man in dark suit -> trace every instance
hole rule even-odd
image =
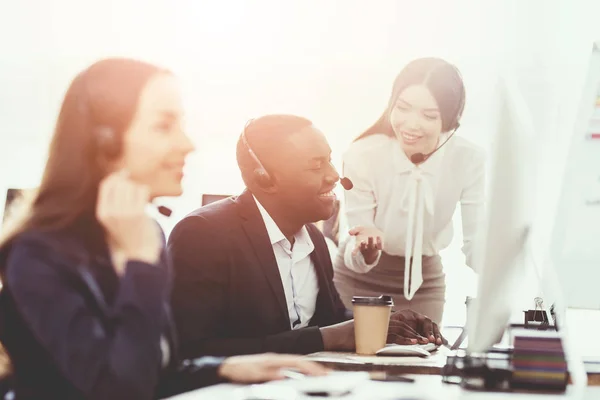
[[[240,196],[220,201],[194,211],[176,225],[170,236],[168,246],[175,270],[172,306],[183,356],[246,354],[268,352],[304,354],[324,350],[354,350],[354,328],[350,313],[345,309],[333,284],[333,270],[326,242],[320,231],[311,223],[329,218],[332,214],[336,197],[332,192],[340,177],[330,161],[331,150],[323,134],[307,119],[288,115],[269,115],[252,121],[246,126],[237,146],[237,161],[247,188]],[[441,344],[442,339],[437,326],[427,318],[408,310],[394,313],[390,321],[390,337],[401,343],[436,341]],[[363,246],[362,252],[376,251],[376,243]]]

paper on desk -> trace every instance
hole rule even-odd
[[[319,355],[311,355],[307,357],[312,361],[327,363],[339,363],[341,362],[347,364],[355,364],[359,365],[364,363],[362,361],[353,359],[351,355],[343,355],[345,356],[337,355],[333,356]]]
[[[307,377],[300,379],[289,379],[244,387],[237,390],[233,399],[238,400],[254,399],[277,400],[294,400],[305,398],[303,396],[317,393],[322,394],[326,393],[328,397],[344,396],[352,392],[360,386],[368,382],[370,378],[369,372],[339,372],[335,371],[326,376],[314,377]]]
[[[352,391],[360,385],[370,380],[370,374],[367,372],[348,372],[334,371],[325,376],[307,377],[300,379],[296,379],[280,381],[274,381],[265,385],[282,385],[287,387],[291,387],[302,393],[315,392],[322,392],[343,393]]]
[[[451,351],[442,346],[433,351],[430,356],[425,357],[417,356],[407,356],[403,355],[397,356],[383,355],[385,356],[371,356],[351,355],[347,357],[350,361],[382,365],[436,365],[441,362],[445,362],[446,357]]]
[[[325,392],[330,394],[325,398],[351,400],[377,399],[382,400],[437,400],[441,399],[450,400],[462,399],[459,387],[454,385],[442,385],[439,377],[424,378],[418,377],[415,383],[381,382],[364,379],[360,375],[365,373],[345,372],[335,372],[329,376],[323,377],[308,378],[304,380],[288,380],[260,385],[253,385],[254,391],[248,390],[238,392],[238,397],[232,397],[231,400],[238,400],[257,399],[298,400],[320,398],[326,397],[313,397],[305,393]],[[309,380],[320,383],[306,385]],[[348,394],[338,394],[349,392]]]
[[[353,361],[372,364],[383,365],[431,365],[432,361],[435,362],[431,357],[423,357],[401,356],[350,356],[349,359]]]
[[[446,358],[452,351],[442,346],[429,357],[399,356],[363,356],[352,353],[340,353],[324,352],[311,354],[307,357],[312,361],[327,363],[356,364],[356,365],[367,364],[384,365],[433,366],[444,365]]]

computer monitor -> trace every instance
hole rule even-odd
[[[574,309],[600,310],[600,295],[597,290],[600,280],[600,247],[598,243],[600,236],[600,41],[594,46],[589,62],[588,75],[582,88],[578,111],[574,126],[574,131],[570,136],[570,145],[565,155],[564,177],[555,174],[556,187],[560,187],[559,200],[553,221],[552,240],[549,250],[550,261],[554,267],[564,295],[565,306]],[[571,133],[566,131],[565,136]]]
[[[475,259],[475,267],[479,280],[477,297],[470,307],[467,323],[469,338],[467,349],[468,353],[479,353],[487,351],[491,346],[500,341],[506,328],[522,287],[526,261],[525,252],[529,237],[533,218],[532,205],[534,193],[533,178],[535,163],[534,129],[529,110],[514,80],[502,76],[498,83],[497,110],[494,123],[496,129],[493,139],[489,180],[486,222],[479,237]]]

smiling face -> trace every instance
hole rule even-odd
[[[429,89],[424,85],[411,85],[404,89],[399,95],[390,113],[390,124],[404,151],[408,157],[416,153],[428,153],[434,150],[438,143],[442,129],[442,120],[437,102]]]
[[[333,191],[339,179],[339,175],[331,162],[331,149],[323,133],[313,126],[309,125],[286,137],[284,143],[278,151],[276,168],[271,168],[275,179],[274,189],[280,203],[284,204],[296,221],[302,224],[328,219],[334,211],[336,197]]]
[[[123,137],[123,154],[116,167],[126,169],[135,181],[150,186],[151,197],[168,196],[178,196],[182,194],[182,187],[183,169],[186,157],[194,148],[190,140],[184,132],[182,127],[183,111],[182,101],[177,81],[171,74],[159,73],[149,80],[141,93],[135,115]]]

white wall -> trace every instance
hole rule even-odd
[[[237,192],[242,186],[234,163],[233,145],[246,119],[268,112],[292,112],[310,117],[326,132],[337,155],[357,133],[377,118],[386,103],[394,76],[407,61],[421,55],[439,55],[457,63],[463,71],[470,90],[463,133],[481,141],[482,121],[472,117],[484,112],[486,82],[493,64],[494,49],[485,42],[485,23],[490,17],[481,7],[469,7],[475,17],[466,16],[460,9],[440,1],[416,6],[411,2],[381,1],[367,4],[363,1],[317,1],[281,2],[273,1],[173,2],[111,1],[102,3],[71,0],[51,2],[28,0],[4,4],[0,28],[4,43],[1,61],[0,126],[2,148],[0,185],[35,185],[39,179],[46,147],[61,97],[74,74],[94,59],[110,54],[124,54],[161,62],[177,71],[185,88],[189,107],[189,131],[198,144],[198,151],[191,159],[186,195],[195,198],[202,192]],[[215,176],[214,164],[223,166],[219,176]]]
[[[379,116],[387,100],[395,74],[412,58],[427,55],[442,56],[460,66],[467,86],[467,105],[460,134],[488,148],[490,141],[489,113],[494,103],[490,95],[497,72],[508,68],[516,73],[530,108],[539,136],[539,149],[543,175],[538,180],[542,197],[537,218],[541,234],[536,239],[543,250],[551,226],[566,149],[572,129],[591,42],[600,37],[600,31],[594,19],[600,12],[600,2],[568,0],[425,1],[363,0],[241,1],[142,1],[22,0],[18,2],[0,1],[0,188],[38,185],[47,146],[62,95],[75,73],[97,58],[109,55],[126,55],[158,62],[176,70],[185,90],[188,107],[188,129],[199,149],[189,160],[184,197],[166,202],[177,207],[172,222],[199,204],[201,193],[238,193],[243,186],[235,164],[234,143],[247,118],[271,112],[292,112],[312,118],[328,136],[337,159],[350,140]],[[454,245],[445,252],[446,266],[454,280],[448,291],[460,303],[464,281],[472,278],[462,266],[459,223]]]

